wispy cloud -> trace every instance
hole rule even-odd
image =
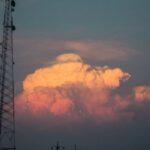
[[[97,41],[89,40],[83,40],[79,41],[66,41],[65,43],[65,47],[66,49],[70,49],[78,52],[83,56],[84,56],[90,59],[94,59],[103,61],[110,60],[114,60],[118,61],[125,60],[131,57],[135,54],[135,50],[125,47],[118,42],[110,41],[105,41],[95,40]]]
[[[129,48],[118,42],[112,41],[91,40],[57,40],[37,38],[20,38],[16,40],[17,44],[31,53],[33,52],[37,54],[47,55],[49,54],[56,53],[56,55],[66,52],[73,52],[78,54],[85,58],[90,60],[101,61],[122,61],[127,60],[131,58],[138,53],[137,52],[137,51],[133,49]]]

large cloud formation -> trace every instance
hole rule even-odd
[[[136,103],[142,103],[146,99],[150,100],[150,87],[143,86],[141,87],[136,87],[133,94],[128,95],[124,97],[118,94],[117,90],[120,86],[122,82],[127,81],[130,77],[130,75],[119,68],[99,67],[94,67],[90,65],[85,63],[79,55],[75,54],[64,54],[57,57],[54,61],[50,62],[48,66],[38,69],[33,73],[27,76],[23,83],[23,92],[16,97],[16,107],[19,114],[24,114],[29,113],[31,116],[41,118],[60,118],[64,121],[79,122],[91,121],[99,124],[109,122],[115,121],[124,118],[132,118],[135,114],[131,111],[127,109]]]

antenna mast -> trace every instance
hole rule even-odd
[[[13,31],[15,30],[15,26],[13,24],[13,19],[12,12],[14,11],[15,5],[15,1],[13,0],[3,0],[4,2],[4,11],[3,30],[3,36],[1,44],[0,55],[0,150],[14,150],[15,148],[15,119],[14,100],[14,70],[13,49]]]
[[[52,150],[64,150],[66,148],[64,146],[60,145],[59,141],[57,141],[56,145],[52,146],[51,149]]]

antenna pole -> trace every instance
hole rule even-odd
[[[13,0],[4,0],[5,5],[3,6],[5,7],[4,12],[3,31],[3,38],[1,43],[0,60],[0,150],[15,150],[15,123],[14,94],[14,68],[13,49],[13,31],[15,30],[15,26],[13,24],[13,19],[12,12],[14,11],[15,5],[15,1]]]
[[[60,145],[59,141],[57,141],[56,145],[52,146],[51,149],[52,150],[64,150],[66,148],[64,146]]]

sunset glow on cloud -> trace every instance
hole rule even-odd
[[[135,93],[135,98],[137,102],[141,102],[146,100],[150,100],[150,86],[139,86],[134,89]]]
[[[138,101],[140,103],[145,99],[150,99],[150,92],[149,87],[136,87],[133,91],[133,93],[131,93],[125,97],[121,96],[117,91],[117,90],[121,85],[122,82],[129,80],[131,74],[124,72],[121,68],[98,67],[94,67],[90,65],[85,63],[79,55],[75,54],[64,54],[57,57],[54,61],[50,62],[48,66],[38,69],[33,73],[28,75],[23,82],[23,92],[15,98],[17,101],[16,106],[20,114],[28,112],[34,117],[42,117],[46,116],[53,117],[65,117],[66,120],[76,121],[77,120],[83,121],[89,120],[99,124],[109,122],[116,121],[123,118],[131,118],[135,115],[133,111],[128,112],[126,109]],[[135,100],[131,99],[131,95],[135,95]]]

